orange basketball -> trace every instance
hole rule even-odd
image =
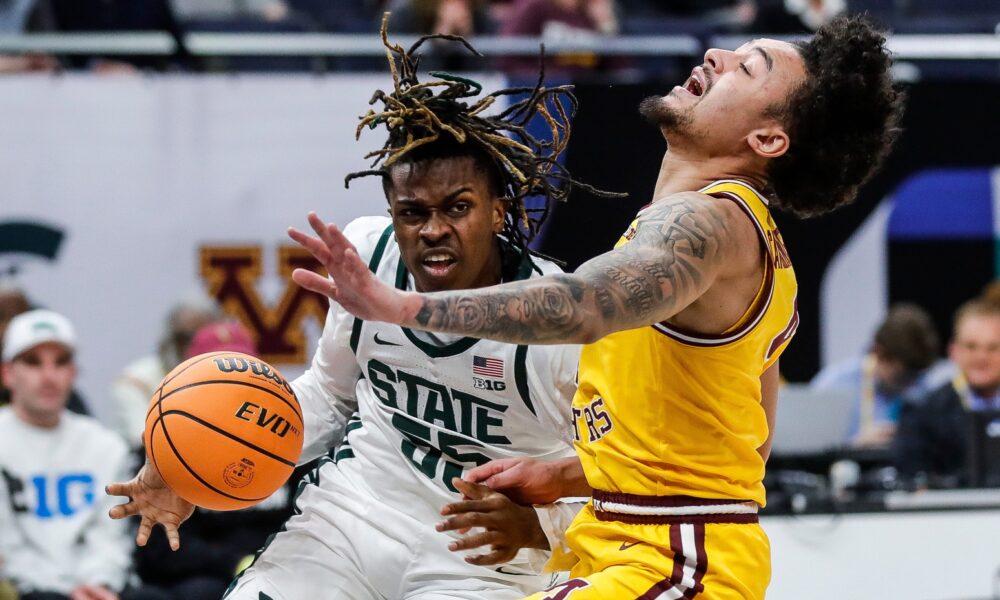
[[[236,352],[213,352],[194,357],[182,363],[166,376],[152,397],[145,424],[144,440],[148,459],[174,493],[197,506],[218,510],[235,510],[261,502],[285,483],[294,468],[301,452],[303,436],[302,412],[292,388],[278,370],[253,356]]]

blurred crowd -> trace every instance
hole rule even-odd
[[[226,318],[214,301],[199,296],[180,301],[166,314],[159,341],[150,353],[126,365],[104,399],[107,425],[89,416],[88,403],[74,390],[77,340],[72,323],[56,312],[36,307],[23,291],[6,283],[0,289],[0,600],[115,600],[164,600],[220,597],[235,574],[248,565],[250,557],[291,513],[293,490],[288,485],[264,503],[236,514],[199,510],[186,525],[181,551],[171,552],[164,535],[157,531],[143,549],[133,546],[134,523],[110,520],[106,514],[114,500],[102,492],[107,483],[126,479],[143,459],[142,434],[148,402],[161,378],[187,358],[220,349],[255,354],[254,336],[238,322]],[[951,488],[1000,484],[982,477],[969,464],[976,422],[1000,423],[1000,281],[958,308],[947,336],[939,335],[930,316],[919,306],[904,303],[892,306],[867,347],[850,359],[826,366],[810,383],[814,390],[840,390],[850,395],[853,408],[850,427],[841,449],[832,455],[831,479],[848,475],[847,488],[862,489],[868,468],[886,489]],[[291,487],[309,466],[290,478]],[[783,459],[775,455],[770,470]],[[1000,464],[991,468],[1000,478]]]
[[[166,31],[177,43],[178,49],[172,57],[53,55],[33,52],[0,56],[0,72],[88,69],[98,73],[133,72],[138,69],[311,69],[314,61],[282,59],[230,61],[220,65],[218,61],[194,60],[185,48],[184,34],[190,32],[293,32],[376,33],[384,11],[390,11],[392,34],[427,34],[533,36],[551,40],[623,35],[687,34],[702,38],[729,33],[807,34],[843,12],[867,13],[888,29],[905,33],[994,33],[1000,20],[1000,4],[990,0],[336,0],[82,0],[8,0],[0,3],[0,34],[60,32]],[[572,68],[621,67],[621,61],[598,61],[591,56],[564,64]],[[362,60],[340,60],[334,66],[339,69],[368,69],[372,63]],[[498,66],[515,69],[521,63],[508,61]]]
[[[0,600],[186,600],[221,597],[234,577],[248,565],[252,556],[291,514],[293,487],[310,466],[301,467],[288,484],[262,503],[235,514],[198,509],[185,526],[184,544],[178,552],[171,551],[163,533],[156,530],[146,546],[138,549],[133,542],[135,523],[111,520],[106,513],[117,501],[103,492],[108,483],[128,480],[145,458],[142,437],[148,403],[161,379],[182,361],[199,354],[222,350],[256,354],[255,342],[247,328],[224,317],[215,302],[199,297],[183,300],[170,309],[155,351],[126,365],[104,401],[108,426],[90,416],[89,404],[73,389],[77,372],[75,353],[78,342],[73,324],[59,313],[35,307],[23,291],[8,284],[0,287],[0,475]]]

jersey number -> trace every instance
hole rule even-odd
[[[451,483],[453,478],[460,478],[464,467],[461,463],[473,463],[478,466],[489,462],[490,458],[478,452],[460,452],[456,446],[473,444],[469,440],[442,430],[433,431],[426,425],[396,412],[392,418],[393,425],[403,434],[404,438],[401,443],[401,452],[414,466],[428,477],[434,479],[438,476],[439,464],[443,462],[443,467],[440,476],[446,487],[453,492],[459,492]],[[432,437],[437,437],[437,447],[433,442]]]

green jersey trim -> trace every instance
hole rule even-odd
[[[368,266],[371,271],[375,273],[381,260],[387,246],[388,242],[394,231],[392,223],[383,232],[374,250]],[[363,320],[355,318],[353,323],[350,341],[351,350],[356,354],[360,338]]]
[[[530,388],[528,382],[526,365],[528,348],[524,345],[519,345],[515,351],[514,366],[514,374],[516,387],[524,403],[531,413],[537,416],[537,414],[530,397]]]

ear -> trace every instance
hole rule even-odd
[[[957,346],[956,342],[953,340],[949,342],[948,349],[948,358],[952,363],[956,363]]]
[[[493,223],[493,231],[498,234],[502,231],[504,224],[507,211],[507,207],[508,203],[506,199],[502,198],[495,198],[493,205],[492,215]]]
[[[747,138],[748,144],[755,153],[761,157],[771,159],[779,157],[786,153],[790,146],[790,141],[788,136],[782,128],[776,125],[761,128],[751,131]]]

